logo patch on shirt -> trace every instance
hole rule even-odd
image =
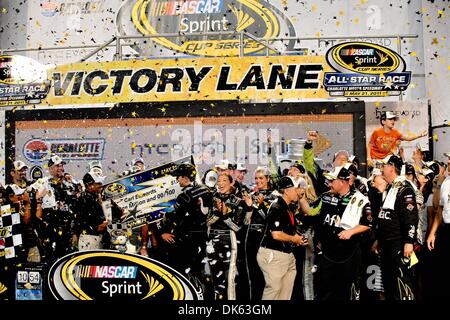
[[[407,210],[412,211],[414,209],[414,205],[411,203],[409,203],[406,208]]]
[[[274,223],[276,227],[279,227],[280,223],[279,221],[275,221],[275,223]]]

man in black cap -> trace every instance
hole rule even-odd
[[[78,247],[79,251],[105,248],[109,248],[109,235],[107,231],[108,222],[105,217],[100,196],[104,181],[106,177],[100,175],[99,171],[90,171],[84,175],[83,180],[85,190],[77,200],[73,208],[74,213],[76,216],[74,231],[78,238]]]
[[[317,298],[319,300],[359,300],[359,280],[361,264],[360,234],[369,231],[372,225],[372,212],[368,198],[356,189],[351,187],[349,182],[351,174],[347,166],[337,166],[331,172],[325,173],[325,177],[329,181],[330,191],[323,193],[310,207],[304,196],[299,202],[303,213],[312,216],[317,216],[316,239],[318,239],[316,264],[318,268],[315,274]]]
[[[178,182],[182,189],[175,201],[174,211],[167,213],[161,229],[159,232],[163,241],[169,245],[167,249],[176,255],[172,257],[168,257],[175,268],[184,274],[196,285],[204,290],[206,280],[204,272],[204,265],[206,259],[207,226],[206,222],[207,216],[212,206],[212,194],[209,188],[195,182],[197,172],[195,166],[189,163],[181,163],[175,170],[171,172],[171,175],[176,177]]]
[[[71,207],[75,199],[67,193],[63,183],[64,169],[65,162],[57,155],[52,155],[47,163],[50,176],[38,180],[31,186],[40,196],[36,198],[36,204],[42,207],[42,214],[37,210],[37,216],[40,220],[38,233],[43,246],[42,260],[51,265],[54,261],[72,251],[76,237],[72,238],[73,234],[72,225],[74,217]]]
[[[288,300],[291,298],[296,272],[296,261],[293,252],[294,246],[306,245],[306,242],[301,235],[297,234],[297,227],[293,212],[290,210],[289,205],[298,201],[298,194],[294,183],[291,177],[285,176],[278,181],[278,189],[281,194],[271,205],[267,214],[267,220],[264,235],[257,256],[258,263],[263,273],[265,281],[265,286],[262,298],[264,300]]]
[[[414,300],[414,293],[410,261],[413,254],[413,245],[417,237],[418,215],[418,210],[416,202],[415,190],[407,179],[400,174],[403,162],[398,156],[393,155],[389,155],[381,161],[383,165],[382,169],[383,175],[389,185],[386,190],[387,195],[385,197],[377,218],[377,236],[378,244],[381,250],[381,263],[384,287],[386,300]]]

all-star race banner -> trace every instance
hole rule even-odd
[[[52,88],[43,104],[55,105],[70,104],[115,103],[198,100],[225,100],[307,98],[329,98],[328,94],[321,86],[324,72],[333,70],[327,64],[324,56],[287,56],[253,57],[196,58],[188,59],[137,60],[106,62],[78,63],[58,66],[49,72],[48,76],[52,81]]]
[[[147,223],[155,222],[163,218],[165,213],[171,210],[176,198],[181,190],[176,178],[170,175],[170,172],[178,166],[176,165],[186,162],[193,163],[192,156],[176,160],[148,170],[129,175],[121,179],[112,182],[104,186],[104,195],[108,200],[103,203],[105,214],[108,220],[113,221],[112,229],[117,221],[112,215],[112,200],[119,208],[128,210],[128,214],[120,220],[120,225],[124,225],[128,228],[137,228]]]

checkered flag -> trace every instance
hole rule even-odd
[[[112,222],[110,221],[107,226],[107,229],[110,234],[114,231],[127,231],[129,228],[127,223],[119,222]]]
[[[14,258],[16,255],[16,247],[22,244],[22,236],[20,230],[20,213],[14,211],[14,209],[11,209],[10,204],[5,206],[1,206],[0,211],[0,258],[3,257],[6,259]]]

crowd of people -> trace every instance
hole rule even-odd
[[[382,129],[371,140],[369,147],[370,170],[367,178],[360,175],[358,158],[343,150],[334,155],[332,170],[325,171],[315,161],[313,148],[318,133],[312,130],[307,134],[302,160],[292,160],[288,169],[282,171],[277,165],[258,167],[252,174],[254,184],[247,186],[244,182],[245,175],[249,174],[243,164],[224,160],[201,175],[193,164],[183,162],[172,173],[181,188],[172,210],[160,220],[128,232],[134,253],[161,261],[181,272],[201,291],[206,300],[409,300],[443,298],[439,295],[450,283],[444,264],[450,242],[450,152],[445,153],[448,163],[430,160],[420,146],[415,150],[411,163],[405,160],[398,141],[414,139],[395,134],[395,138],[389,138],[395,119],[390,112],[381,116]],[[115,248],[102,206],[102,187],[105,180],[100,162],[90,163],[80,184],[64,171],[64,160],[54,154],[47,162],[49,176],[35,181],[27,181],[27,164],[17,159],[8,177],[10,183],[0,189],[2,209],[9,205],[11,211],[20,213],[21,243],[14,247],[14,254],[0,256],[0,281],[7,289],[0,293],[6,299],[12,299],[16,266],[22,263],[40,263],[49,267],[58,259],[69,253],[86,249]],[[144,159],[138,158],[132,161],[133,168],[123,174],[145,170]],[[377,270],[375,279],[368,277],[367,268],[370,264]],[[115,208],[123,216],[126,210]]]

